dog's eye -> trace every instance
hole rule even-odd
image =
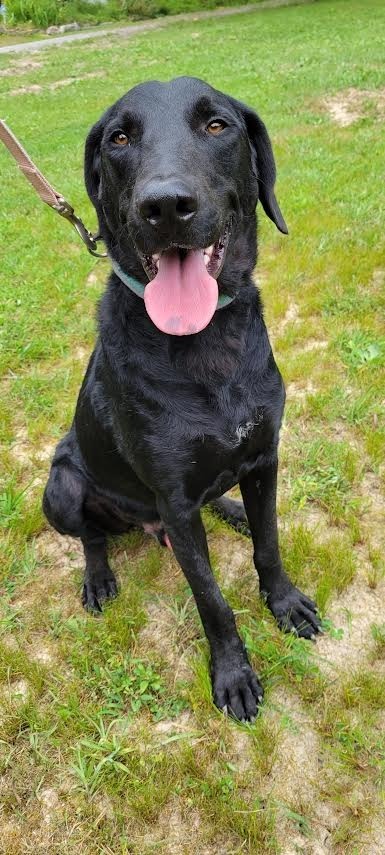
[[[114,134],[112,138],[113,141],[116,145],[123,146],[129,145],[129,140],[127,136],[127,135],[122,132],[117,132],[119,133]]]
[[[207,127],[207,131],[212,135],[219,135],[227,126],[225,122],[221,120],[212,120]]]

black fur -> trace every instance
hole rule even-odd
[[[111,274],[99,309],[99,336],[81,388],[73,426],[56,451],[44,497],[44,510],[51,524],[60,532],[82,538],[86,562],[83,604],[100,611],[102,601],[116,594],[116,582],[107,560],[106,535],[125,532],[134,525],[152,529],[163,543],[166,531],[177,559],[193,591],[211,651],[214,703],[240,719],[253,719],[262,696],[261,687],[251,667],[236,628],[234,617],[212,574],[200,508],[210,501],[218,513],[237,528],[249,525],[261,589],[280,626],[309,639],[320,628],[314,603],[293,586],[283,569],[279,553],[276,516],[277,447],[284,404],[284,386],[273,357],[252,272],[256,261],[256,205],[259,197],[266,212],[282,232],[287,230],[274,193],[275,165],[267,130],[255,113],[233,99],[192,78],[180,78],[169,83],[146,83],[136,87],[109,109],[91,131],[86,142],[85,183],[97,211],[101,233],[110,251],[126,272],[147,283],[138,252],[152,254],[173,245],[204,248],[216,240],[227,222],[231,221],[231,236],[219,283],[220,291],[236,297],[228,307],[218,310],[207,328],[196,335],[177,337],[160,332],[147,315],[143,300],[128,290],[115,274]],[[170,216],[155,225],[141,213],[149,186],[157,182],[163,187],[177,180],[195,200],[193,216],[182,219]],[[223,498],[221,494],[239,482],[247,517],[241,504]],[[215,138],[207,132],[208,123],[219,116],[226,126]],[[114,141],[119,131],[127,135],[130,145],[118,146]]]

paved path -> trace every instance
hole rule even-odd
[[[0,54],[10,53],[29,52],[40,50],[44,48],[90,39],[95,39],[106,36],[116,36],[128,39],[139,33],[163,28],[171,24],[183,21],[197,21],[215,17],[224,17],[258,11],[265,9],[286,6],[308,4],[316,0],[263,0],[257,4],[219,9],[214,9],[207,11],[187,13],[167,16],[146,22],[108,29],[84,30],[46,39],[0,47]]]

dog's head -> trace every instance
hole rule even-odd
[[[246,106],[195,78],[183,77],[167,83],[149,82],[136,86],[110,108],[90,132],[86,141],[85,176],[87,189],[98,215],[100,230],[111,254],[126,271],[146,284],[145,297],[146,308],[154,323],[165,332],[182,335],[197,332],[208,324],[214,314],[218,298],[218,277],[221,290],[233,295],[244,275],[251,272],[256,259],[255,210],[259,198],[266,213],[282,233],[288,232],[274,192],[276,169],[271,145],[265,126],[258,116]]]

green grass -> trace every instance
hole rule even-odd
[[[113,855],[181,852],[240,853],[316,852],[326,838],[336,855],[382,851],[385,750],[383,731],[385,637],[382,610],[385,574],[383,511],[385,437],[384,244],[383,166],[385,151],[383,94],[385,13],[381,0],[327,0],[313,4],[202,22],[180,23],[124,41],[115,36],[28,56],[0,57],[0,112],[51,181],[70,200],[91,229],[96,220],[83,188],[82,161],[85,134],[107,105],[140,80],[195,73],[257,108],[271,131],[278,167],[277,195],[290,228],[290,238],[280,236],[262,214],[259,219],[260,277],[267,321],[288,392],[281,453],[279,504],[283,558],[294,581],[319,601],[327,637],[314,646],[280,634],[258,596],[249,541],[204,512],[215,572],[233,609],[253,663],[263,679],[266,701],[255,725],[236,725],[225,720],[212,704],[206,644],[190,592],[171,555],[138,532],[118,540],[110,550],[120,584],[120,595],[97,620],[85,614],[80,605],[83,558],[77,542],[51,534],[39,508],[53,448],[71,422],[76,396],[95,335],[95,312],[108,264],[90,258],[66,223],[40,204],[3,148],[0,152],[2,246],[0,328],[1,403],[0,564],[1,840],[6,855],[37,851]],[[337,125],[324,102],[336,94],[343,100],[346,89],[373,93],[360,100],[361,115],[350,126]]]
[[[46,28],[50,26],[76,22],[83,24],[96,24],[118,20],[144,18],[148,18],[212,9],[217,7],[241,5],[239,0],[192,0],[109,0],[105,3],[97,2],[91,4],[85,0],[29,0],[8,0],[7,7],[7,23],[11,26],[28,24],[40,28]]]

